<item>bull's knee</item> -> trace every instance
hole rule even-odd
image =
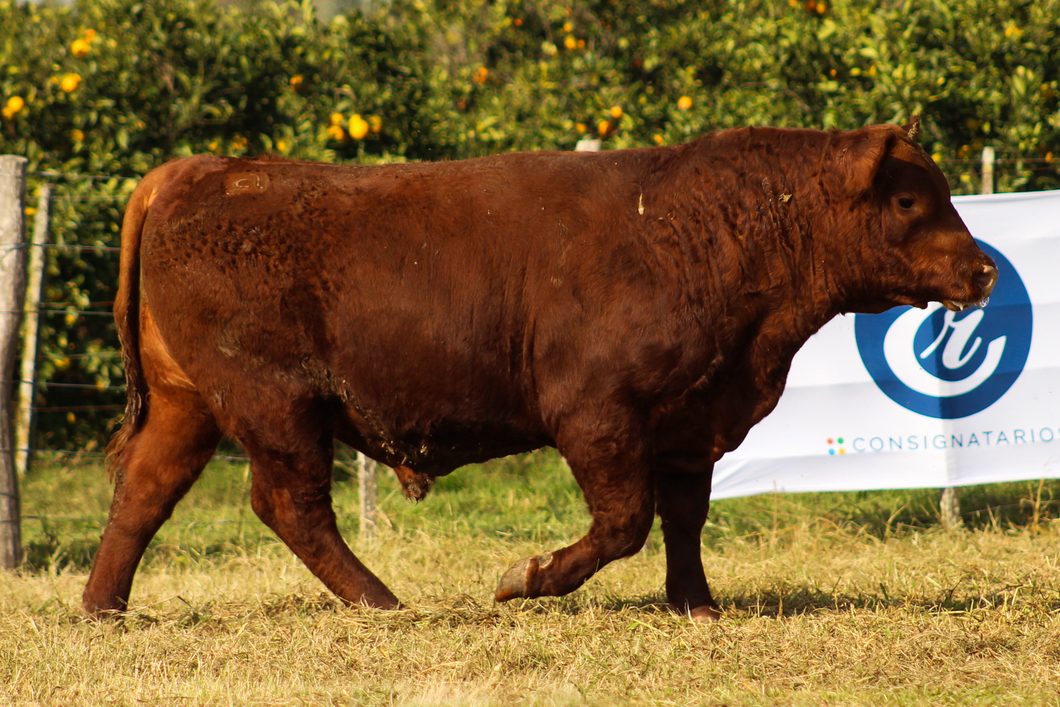
[[[643,512],[626,519],[621,523],[612,524],[603,535],[603,545],[601,554],[609,560],[624,558],[636,554],[644,545],[650,533],[654,517],[650,512]]]

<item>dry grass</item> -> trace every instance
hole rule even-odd
[[[1057,526],[1039,511],[1035,525],[995,520],[955,533],[894,523],[911,497],[864,495],[843,501],[850,508],[836,512],[837,496],[767,498],[720,504],[704,550],[710,575],[728,615],[717,626],[696,626],[662,607],[663,558],[656,535],[642,554],[608,568],[571,597],[493,605],[493,585],[510,561],[569,540],[584,527],[576,492],[547,457],[539,479],[507,467],[473,471],[417,508],[383,493],[395,527],[357,551],[414,609],[393,614],[341,606],[245,511],[240,470],[223,471],[198,500],[192,498],[149,553],[134,589],[134,610],[123,622],[86,622],[76,610],[87,570],[82,557],[94,528],[64,532],[55,521],[45,534],[26,523],[38,560],[18,574],[0,576],[0,704],[83,705],[697,705],[1060,704],[1060,557]],[[60,469],[26,485],[26,505],[45,491],[76,498],[89,515],[102,514],[107,490],[93,477]],[[525,482],[543,488],[540,496],[502,491]],[[873,504],[882,505],[885,523],[865,519]],[[346,508],[356,499],[341,488],[336,503]],[[513,478],[486,483],[498,471]]]

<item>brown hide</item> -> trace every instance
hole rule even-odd
[[[656,511],[663,517],[670,603],[700,619],[717,615],[699,560],[699,534],[707,512],[711,466],[776,405],[794,352],[835,314],[940,300],[957,309],[986,298],[997,274],[953,210],[944,176],[902,127],[876,126],[849,133],[751,128],[721,132],[681,146],[593,153],[525,153],[446,163],[359,167],[201,156],[175,161],[147,175],[131,199],[123,234],[122,282],[116,309],[131,394],[125,424],[111,448],[119,470],[115,503],[84,599],[89,612],[124,608],[142,548],[199,473],[223,432],[241,441],[253,460],[253,508],[334,592],[348,601],[387,607],[398,601],[348,550],[336,531],[328,493],[334,437],[395,468],[408,493],[422,499],[432,479],[464,464],[553,444],[563,453],[586,495],[593,522],[586,536],[569,547],[520,562],[503,577],[497,599],[569,593],[605,563],[639,550]]]

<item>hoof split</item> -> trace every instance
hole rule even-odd
[[[547,552],[540,556],[525,558],[519,561],[506,571],[500,581],[495,594],[495,601],[502,602],[517,598],[532,598],[540,595],[532,589],[533,581],[540,570],[546,568],[552,564],[554,558],[553,553]]]
[[[704,605],[688,610],[687,615],[693,622],[707,624],[711,624],[720,620],[722,616],[721,612],[718,608]]]

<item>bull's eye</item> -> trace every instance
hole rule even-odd
[[[913,208],[915,204],[914,198],[907,196],[903,196],[898,198],[898,206],[904,210],[909,210]]]

